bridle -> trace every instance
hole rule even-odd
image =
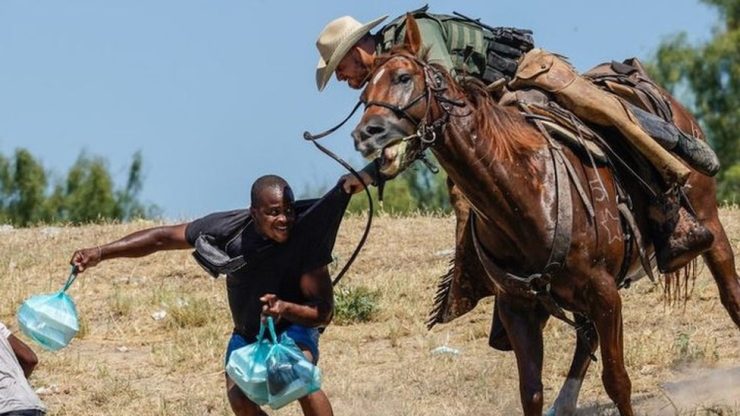
[[[447,81],[441,70],[409,54],[399,53],[390,56],[382,63],[374,68],[368,76],[370,80],[391,59],[400,58],[408,60],[421,67],[424,74],[424,86],[421,92],[402,106],[381,101],[365,101],[361,98],[358,104],[364,104],[365,109],[374,106],[382,107],[391,111],[397,118],[406,120],[416,127],[415,133],[402,138],[401,141],[420,140],[421,144],[418,158],[423,158],[424,151],[435,144],[438,133],[441,134],[453,114],[452,107],[464,107],[466,102],[452,99],[445,95],[448,89]],[[423,118],[418,119],[407,111],[422,101],[426,102]],[[438,103],[443,112],[441,116],[429,122],[434,101]]]
[[[384,62],[376,66],[365,79],[370,79],[389,61],[394,58],[404,58],[420,66],[424,72],[424,91],[402,106],[380,101],[366,101],[361,97],[346,117],[339,123],[333,127],[317,134],[312,134],[307,131],[303,132],[303,139],[314,142],[331,134],[340,128],[351,118],[362,104],[366,108],[373,106],[380,106],[393,112],[396,117],[407,120],[416,126],[416,133],[403,139],[409,140],[417,138],[427,145],[432,145],[436,140],[437,132],[441,132],[444,127],[448,122],[451,116],[466,116],[471,113],[457,115],[452,113],[452,107],[466,107],[466,102],[449,98],[444,95],[448,88],[447,81],[441,70],[409,54],[403,53],[397,53],[392,55],[388,55]],[[418,119],[409,114],[408,110],[423,100],[427,101],[423,119]],[[441,117],[431,122],[427,121],[430,115],[433,102],[430,97],[438,102],[444,113]]]
[[[336,285],[347,271],[364,245],[368,236],[372,221],[373,213],[373,204],[371,195],[367,186],[355,169],[335,153],[318,143],[318,140],[331,134],[344,125],[354,114],[363,103],[366,110],[369,106],[379,106],[391,110],[399,119],[405,119],[416,126],[416,133],[403,138],[402,141],[421,140],[421,150],[415,157],[420,160],[431,170],[435,173],[439,170],[426,159],[424,150],[436,144],[437,132],[441,133],[452,115],[451,111],[453,107],[464,107],[467,103],[447,98],[444,94],[448,88],[445,78],[440,70],[435,68],[411,55],[403,54],[394,54],[381,65],[377,65],[368,77],[372,76],[389,60],[393,57],[402,57],[411,61],[422,67],[424,72],[425,84],[423,92],[402,106],[384,102],[374,101],[365,102],[360,98],[347,117],[335,126],[319,134],[314,134],[304,131],[303,138],[311,142],[321,151],[336,161],[346,169],[363,185],[368,201],[368,218],[364,232],[357,246],[345,265],[331,284]],[[408,110],[423,100],[427,101],[423,119],[418,120],[409,114]],[[443,110],[443,116],[431,122],[428,122],[433,102],[430,98],[434,98]],[[379,185],[379,195],[382,203],[382,185]]]

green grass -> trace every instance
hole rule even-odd
[[[371,290],[363,286],[350,286],[340,288],[335,291],[335,310],[333,323],[340,325],[346,325],[355,323],[368,322],[372,320],[378,309],[378,301],[380,298],[380,292],[376,290]]]

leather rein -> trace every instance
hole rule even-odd
[[[304,130],[303,136],[304,140],[310,141],[320,150],[346,169],[362,184],[368,200],[368,219],[362,236],[357,246],[345,265],[333,281],[333,285],[337,284],[347,271],[366,242],[372,222],[373,212],[373,200],[368,188],[357,171],[348,163],[329,149],[321,145],[318,140],[330,135],[343,126],[354,114],[363,103],[366,108],[373,106],[379,106],[391,110],[397,117],[405,119],[417,126],[417,130],[415,134],[402,138],[403,142],[419,138],[422,144],[422,150],[417,156],[432,172],[437,173],[438,169],[427,160],[423,151],[435,143],[438,131],[441,131],[448,122],[452,106],[465,106],[464,102],[455,101],[443,96],[447,89],[441,72],[412,56],[403,54],[399,55],[418,64],[423,68],[425,76],[425,91],[401,107],[393,104],[377,101],[365,102],[360,98],[347,116],[339,124],[316,135]],[[445,115],[429,124],[426,121],[431,111],[431,100],[428,99],[433,96],[439,102],[444,111]],[[425,117],[421,120],[417,120],[409,114],[408,110],[422,100],[426,101]],[[379,185],[379,197],[382,203],[382,181]],[[368,76],[374,74],[383,65],[379,65]],[[432,87],[431,79],[434,79],[436,87]]]

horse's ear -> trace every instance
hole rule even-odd
[[[360,60],[365,67],[369,70],[373,67],[376,56],[373,54],[367,52],[363,49],[358,47],[356,49],[359,54]]]
[[[421,36],[419,28],[417,23],[414,17],[409,13],[407,13],[406,18],[406,29],[404,43],[404,48],[411,52],[413,55],[417,55],[421,48]]]

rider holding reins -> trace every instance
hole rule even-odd
[[[458,82],[470,77],[486,82],[497,99],[505,91],[533,88],[549,94],[556,102],[585,121],[601,126],[616,127],[635,149],[647,159],[658,172],[663,190],[648,214],[659,269],[663,272],[671,272],[681,268],[697,255],[711,246],[713,239],[711,232],[680,204],[680,187],[685,184],[690,171],[686,164],[707,175],[715,175],[719,167],[716,156],[705,143],[679,130],[670,122],[643,111],[639,113],[618,97],[599,88],[587,78],[581,76],[561,57],[533,47],[531,31],[509,28],[492,28],[461,15],[451,16],[432,14],[424,8],[411,12],[419,26],[426,61],[444,67]],[[316,80],[319,91],[323,90],[333,74],[354,89],[362,88],[367,80],[375,58],[401,43],[405,32],[403,16],[382,27],[375,34],[369,33],[387,17],[381,17],[363,24],[348,15],[334,20],[323,28],[316,43],[320,57],[316,72]],[[375,181],[372,169],[366,168],[361,174],[367,184]],[[659,143],[653,138],[669,130],[671,137]],[[356,182],[356,178],[346,175],[348,182]],[[362,189],[356,183],[355,190]]]

